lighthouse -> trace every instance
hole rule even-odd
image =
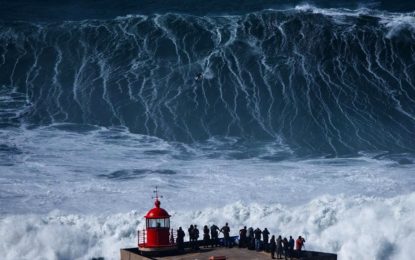
[[[170,216],[166,210],[160,207],[161,203],[159,199],[158,191],[156,186],[155,195],[155,199],[154,206],[145,216],[145,224],[146,222],[145,230],[138,231],[138,249],[143,252],[153,252],[172,251],[177,249],[174,236],[173,229],[170,230]]]

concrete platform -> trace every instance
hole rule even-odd
[[[202,248],[198,251],[192,251],[188,249],[183,253],[178,255],[160,256],[156,256],[148,257],[140,255],[140,253],[137,248],[133,248],[121,249],[121,260],[146,260],[150,259],[181,260],[209,260],[210,257],[215,256],[226,256],[226,260],[239,260],[243,259],[256,260],[271,259],[270,253],[262,252],[258,252],[251,250],[236,247],[232,248],[216,247],[218,248]],[[319,252],[307,251],[303,251],[300,259],[305,260],[337,260],[337,254],[332,254]],[[297,257],[292,259],[298,259]]]

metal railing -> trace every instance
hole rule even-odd
[[[144,245],[145,247],[147,240],[147,234],[145,229],[141,230],[142,231],[138,230],[137,232],[138,244],[140,245]]]

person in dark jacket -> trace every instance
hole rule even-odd
[[[246,247],[247,233],[247,229],[245,225],[244,228],[239,231],[240,241],[239,240],[239,245],[240,249],[242,247]]]
[[[210,228],[211,236],[211,243],[212,247],[215,246],[219,246],[219,241],[218,237],[219,227],[213,224]]]
[[[290,238],[288,242],[289,248],[289,254],[290,258],[293,258],[294,256],[294,246],[295,242],[293,238],[292,237],[291,235]]]
[[[289,255],[289,246],[288,241],[286,237],[284,237],[283,242],[284,255],[285,259],[288,259]]]
[[[198,250],[199,248],[198,242],[199,234],[199,229],[198,231],[197,225],[195,225],[193,231],[194,244],[193,245],[195,250]]]
[[[262,232],[258,227],[257,230],[256,228],[254,232],[255,244],[255,250],[258,251],[260,250],[261,244],[261,236]]]
[[[266,227],[262,232],[263,242],[263,249],[268,252],[268,244],[269,234],[270,234],[268,230],[267,229]]]
[[[179,227],[178,231],[177,229],[177,237],[176,241],[177,245],[179,251],[183,251],[184,249],[184,241],[185,233],[182,229],[182,227]]]
[[[247,240],[248,245],[248,249],[252,250],[256,247],[255,246],[254,231],[252,227],[251,226],[248,230],[248,234],[247,236],[248,242]]]
[[[193,250],[194,246],[194,226],[192,225],[190,225],[189,229],[188,227],[189,241],[189,245]]]
[[[276,241],[277,250],[276,248],[277,253],[277,257],[278,259],[282,258],[283,248],[281,235],[279,235]]]
[[[274,259],[275,259],[275,258],[274,254],[275,256],[276,244],[275,238],[274,234],[271,238],[269,247],[271,255],[271,258]]]
[[[210,238],[209,231],[210,231],[207,225],[205,225],[203,229],[203,241],[205,249],[207,246],[208,248],[208,246],[210,242]]]
[[[230,229],[228,225],[228,223],[226,223],[225,226],[222,227],[220,231],[223,233],[224,237],[224,246],[227,247],[231,247],[230,234]]]

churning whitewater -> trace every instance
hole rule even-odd
[[[402,12],[373,9],[319,8],[305,4],[294,8],[266,9],[229,14],[219,13],[166,12],[117,16],[111,18],[38,21],[0,18],[0,248],[1,259],[89,259],[95,257],[118,259],[120,247],[130,247],[136,245],[136,230],[143,227],[143,216],[152,205],[151,192],[156,184],[164,194],[163,205],[172,215],[172,227],[230,222],[233,235],[242,225],[266,227],[274,234],[306,236],[306,249],[338,253],[339,259],[412,259],[415,240],[415,20],[415,11]]]

